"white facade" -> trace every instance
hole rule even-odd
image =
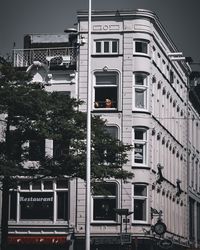
[[[198,192],[199,182],[199,147],[198,143],[199,133],[199,116],[192,107],[188,99],[188,78],[191,68],[183,61],[172,61],[169,53],[178,52],[176,48],[154,13],[144,10],[136,11],[93,11],[92,16],[92,39],[91,58],[92,98],[91,108],[93,114],[98,115],[107,120],[107,126],[115,126],[118,130],[118,138],[124,142],[133,145],[133,151],[129,153],[129,163],[123,167],[134,173],[134,178],[127,183],[116,182],[118,187],[117,208],[127,209],[134,214],[128,216],[127,232],[132,235],[132,244],[140,239],[151,239],[151,237],[160,238],[155,233],[152,227],[158,220],[158,215],[151,212],[162,211],[162,221],[167,225],[167,232],[162,236],[173,241],[175,250],[179,246],[189,247],[191,243],[196,246],[199,239],[199,224],[198,228],[198,238],[196,229],[199,222],[199,196]],[[99,221],[91,214],[91,237],[110,235],[115,235],[120,232],[119,218],[114,221]],[[78,88],[79,92],[79,98],[86,101],[87,95],[87,42],[84,46],[80,47],[79,64],[78,72],[79,76]],[[78,206],[77,223],[77,234],[84,235],[84,218],[85,198],[82,184],[79,185],[78,199],[82,205]],[[87,39],[87,12],[78,12],[78,28],[81,36]],[[194,235],[189,239],[190,224],[189,211],[189,189],[194,200],[194,220],[195,226]],[[107,98],[112,99],[113,107],[108,109],[102,106],[102,100]],[[138,249],[150,249],[139,241]],[[141,209],[143,214],[137,214],[137,206]],[[91,210],[95,213],[95,207],[92,200]],[[111,78],[106,82],[105,77]],[[115,77],[115,82],[111,79]]]

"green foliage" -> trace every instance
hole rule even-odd
[[[46,92],[44,88],[41,84],[31,82],[31,77],[27,73],[17,70],[8,62],[0,58],[0,115],[2,131],[0,141],[0,175],[8,177],[19,175],[28,176],[52,176],[59,177],[64,175],[72,177],[86,178],[86,117],[86,113],[79,111],[79,106],[83,103],[80,101],[58,93],[60,92]],[[132,177],[132,173],[123,170],[122,167],[127,161],[127,152],[132,148],[128,145],[125,145],[121,142],[111,137],[105,128],[105,121],[95,115],[92,119],[91,150],[91,175],[92,181],[110,178],[124,179]],[[57,155],[43,155],[38,161],[31,165],[27,165],[30,155],[28,144],[31,140],[41,141],[45,139],[53,140],[57,147],[58,151]]]

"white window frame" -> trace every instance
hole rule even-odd
[[[28,221],[32,221],[34,223],[38,224],[39,221],[45,221],[49,223],[55,222],[57,223],[61,222],[62,223],[68,223],[70,219],[70,212],[69,208],[70,204],[69,189],[69,180],[65,180],[68,181],[68,187],[59,187],[57,186],[57,182],[54,180],[46,179],[38,182],[40,182],[40,188],[36,189],[33,189],[33,185],[30,180],[30,182],[28,185],[29,187],[24,189],[19,186],[16,191],[17,198],[16,199],[17,204],[16,205],[16,220],[10,219],[9,220],[9,221],[16,222],[24,223]],[[40,193],[38,194],[52,193],[53,201],[52,221],[51,219],[22,219],[21,216],[20,193],[31,193],[35,194]],[[61,192],[67,193],[68,201],[68,209],[67,220],[61,219],[58,218],[58,193],[62,193]],[[44,189],[44,182],[47,181],[51,181],[52,183],[52,188],[46,189]],[[10,203],[9,205],[9,217],[10,215]],[[12,189],[11,192],[13,191]]]
[[[119,54],[119,40],[117,39],[102,39],[104,40],[100,39],[102,40],[95,40],[94,42],[95,54],[98,54],[102,55],[107,54],[105,55],[110,54],[115,54],[115,55]],[[101,50],[97,51],[97,43],[101,44],[100,45],[100,49]],[[113,44],[116,43],[116,51],[113,51]],[[108,45],[108,51],[105,51],[106,45],[107,43]]]
[[[105,72],[101,71],[98,71],[94,73],[93,80],[94,83],[93,88],[94,93],[93,94],[93,108],[96,110],[102,109],[106,111],[107,110],[117,110],[119,105],[119,75],[117,71],[109,71]],[[97,76],[104,76],[102,77],[109,76],[107,77],[115,75],[116,76],[116,80],[115,83],[110,83],[112,84],[107,83],[103,84],[97,84]],[[106,89],[107,87],[108,93],[107,90],[104,94],[104,96],[98,97],[97,96],[97,90],[101,88],[102,88]],[[107,98],[112,100],[113,106],[109,108],[106,108],[105,105],[105,101]],[[111,91],[112,93],[109,93],[109,88],[112,89],[116,88],[116,95],[113,99],[114,94],[113,93],[113,91]],[[114,100],[115,97],[116,100]]]
[[[134,54],[149,55],[149,41],[145,39],[136,39],[135,38],[134,43],[133,50],[134,48],[133,53]],[[146,45],[146,49],[144,53],[144,51],[136,51],[137,47],[136,43],[141,43],[142,45]]]
[[[139,127],[139,126],[137,127],[133,127],[133,149],[132,160],[132,164],[133,166],[142,167],[140,166],[145,167],[143,166],[147,167],[147,162],[148,156],[147,158],[148,147],[147,149],[148,145],[148,132],[147,128],[143,127]],[[143,159],[142,163],[139,163],[135,162],[135,144],[138,144],[143,146]],[[139,130],[143,132],[143,139],[139,139],[135,138],[135,131],[138,130],[139,132]]]
[[[102,224],[117,223],[118,221],[118,217],[116,213],[116,219],[114,220],[95,220],[94,217],[94,205],[95,199],[107,199],[108,197],[112,199],[115,199],[116,203],[116,209],[118,208],[119,204],[119,186],[117,182],[111,181],[113,182],[107,182],[108,184],[112,184],[116,186],[116,195],[103,195],[105,194],[99,195],[99,194],[97,195],[93,194],[91,198],[91,221],[94,223],[100,223],[98,224],[104,223]]]
[[[147,223],[148,219],[148,185],[145,183],[133,183],[132,188],[132,212],[133,210],[132,221],[134,223],[140,223],[142,224]],[[135,200],[141,200],[145,201],[145,204],[146,208],[145,206],[146,211],[145,212],[145,217],[147,217],[143,220],[135,220],[134,217],[134,210]],[[146,195],[135,195],[134,192],[134,187],[137,186],[145,186],[146,188]]]
[[[145,72],[134,72],[133,77],[133,109],[136,110],[148,110],[148,94],[149,78],[149,74]],[[136,104],[136,97],[137,93],[143,93],[143,98],[144,106],[143,104],[140,106]],[[143,77],[143,84],[136,84],[137,80],[136,79],[139,75],[142,79]]]

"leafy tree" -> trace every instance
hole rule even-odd
[[[0,173],[2,184],[3,197],[2,216],[2,250],[7,249],[8,219],[8,207],[9,189],[15,187],[19,179],[15,176],[32,176],[32,178],[43,178],[47,176],[58,177],[64,176],[75,177],[86,179],[86,113],[79,111],[79,107],[82,103],[81,101],[62,95],[58,92],[46,92],[44,87],[39,83],[31,82],[31,76],[24,72],[15,69],[9,62],[0,57],[0,118],[1,122],[0,139]],[[94,184],[96,179],[102,181],[109,178],[126,179],[132,177],[132,173],[127,171],[123,170],[122,166],[127,162],[127,151],[130,150],[130,145],[125,145],[120,141],[112,138],[106,130],[105,121],[97,116],[92,118],[91,151],[91,180]],[[57,152],[53,155],[41,153],[39,144],[46,139],[53,140]],[[28,146],[28,142],[39,146],[37,152],[31,152]],[[37,161],[33,161],[32,165],[27,165],[27,161],[31,158],[31,154],[36,154],[38,158]]]

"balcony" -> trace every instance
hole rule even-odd
[[[32,62],[38,61],[50,67],[55,68],[70,68],[74,69],[76,68],[76,64],[77,48],[75,47],[59,47],[57,48],[43,48],[23,49],[14,49],[13,52],[13,61],[14,67],[28,67],[34,63]]]

